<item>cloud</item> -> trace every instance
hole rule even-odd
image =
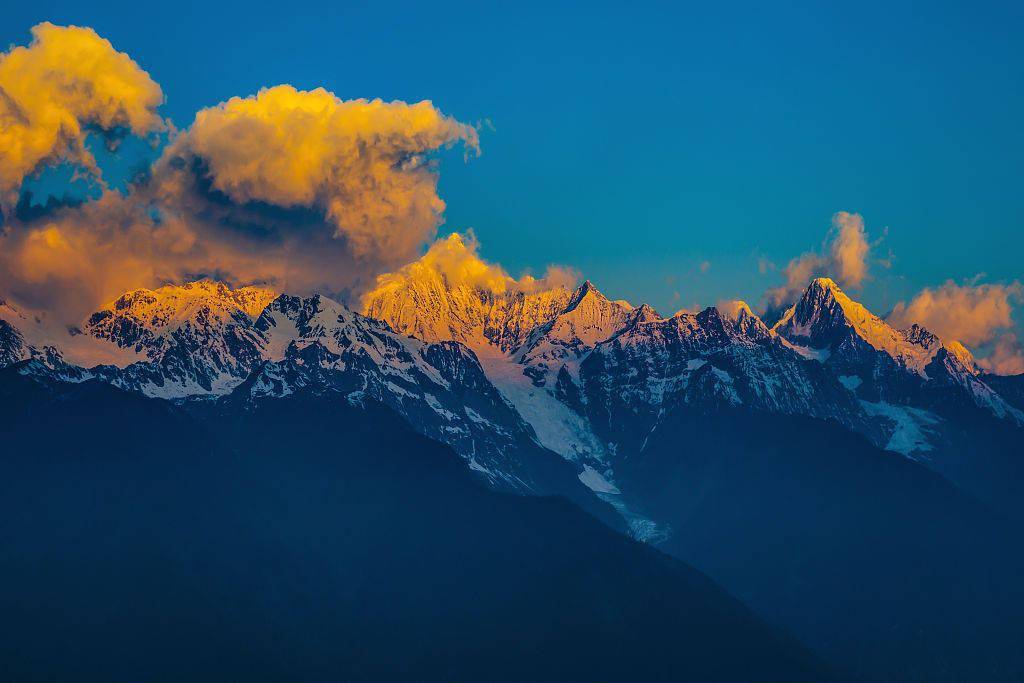
[[[748,304],[742,300],[721,300],[714,305],[725,318],[735,321],[739,320],[742,312],[752,316],[753,313]]]
[[[948,341],[957,340],[971,347],[977,347],[991,342],[1003,331],[1013,326],[1012,314],[1015,303],[1022,300],[1022,285],[1018,281],[1007,285],[993,284],[975,285],[971,284],[959,285],[950,280],[937,288],[925,288],[908,302],[898,302],[886,320],[891,324],[902,329],[916,322]]]
[[[864,227],[863,218],[859,215],[841,211],[834,215],[832,220],[834,235],[829,249],[830,267],[834,278],[844,286],[856,289],[860,288],[868,274],[868,264],[867,259],[870,247]]]
[[[987,357],[978,359],[978,364],[991,373],[1002,375],[1015,375],[1024,373],[1024,350],[1016,334],[1011,332],[1006,332],[998,337],[992,351]]]
[[[185,272],[196,272],[213,264],[214,254],[201,249],[195,232],[185,223],[178,221],[155,222],[143,207],[116,192],[107,192],[100,198],[77,207],[66,208],[29,225],[16,225],[0,238],[0,278],[12,298],[33,309],[52,312],[68,323],[76,322],[93,308],[129,289],[180,281]]]
[[[556,265],[547,265],[543,277],[537,278],[528,273],[522,275],[516,282],[516,288],[526,293],[533,293],[560,288],[571,289],[575,287],[582,278],[580,271],[570,266]]]
[[[99,199],[74,207],[62,208],[34,222],[13,224],[0,234],[0,293],[32,309],[52,312],[67,324],[76,324],[95,308],[130,289],[180,283],[209,276],[233,286],[260,284],[297,294],[322,292],[350,299],[374,281],[381,268],[379,262],[354,256],[345,241],[335,239],[320,219],[288,215],[267,215],[224,206],[208,213],[195,213],[188,207],[161,205],[159,211],[136,195],[107,191]],[[240,223],[224,221],[226,214]]]
[[[476,129],[444,115],[427,100],[413,104],[360,99],[344,101],[322,88],[304,92],[285,84],[199,111],[192,126],[174,142],[158,165],[158,177],[195,173],[215,191],[236,204],[262,203],[286,209],[309,209],[324,216],[334,237],[344,240],[353,255],[393,265],[408,262],[435,233],[446,205],[436,194],[437,175],[427,154],[444,147],[464,142],[470,150],[479,151]]]
[[[48,164],[66,162],[74,164],[99,177],[95,159],[85,146],[86,134],[93,128],[113,137],[126,131],[142,136],[165,129],[166,125],[155,110],[164,100],[160,86],[127,55],[114,49],[112,45],[89,28],[41,23],[32,28],[33,41],[26,47],[15,47],[0,56],[0,159],[0,207],[6,214],[15,205],[23,179]]]
[[[869,277],[869,258],[872,245],[865,230],[863,218],[859,214],[840,211],[832,216],[832,226],[820,251],[807,252],[791,260],[782,271],[786,279],[785,284],[767,291],[764,298],[766,306],[771,309],[790,304],[806,287],[811,279],[820,276],[829,276],[845,288],[859,289]],[[774,269],[774,265],[762,258],[759,262],[759,271],[763,274]]]
[[[414,260],[435,236],[446,206],[438,196],[435,151],[460,143],[478,153],[477,130],[442,114],[431,102],[344,101],[322,88],[306,92],[283,84],[200,111],[189,129],[177,132],[155,112],[164,95],[145,71],[89,28],[35,26],[32,45],[0,55],[0,207],[5,209],[0,229],[0,292],[27,307],[52,312],[71,324],[127,289],[158,286],[206,276],[234,285],[263,284],[299,294],[318,291],[353,300],[382,274]],[[99,178],[100,172],[84,140],[93,129],[113,138],[171,130],[171,140],[158,161],[122,194],[102,186],[99,198],[79,203],[49,202],[39,211],[13,211],[24,177],[54,163],[73,162]]]
[[[531,293],[562,287],[571,288],[580,280],[580,274],[573,269],[562,266],[549,266],[544,276],[539,278],[526,274],[517,279],[510,276],[500,265],[486,262],[478,254],[479,244],[473,232],[464,234],[456,233],[435,241],[422,257],[406,265],[395,272],[381,275],[377,279],[376,286],[363,296],[364,308],[383,293],[393,288],[403,288],[410,282],[427,282],[435,278],[441,278],[451,287],[464,286],[500,295],[520,291]]]

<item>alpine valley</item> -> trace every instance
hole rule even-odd
[[[814,279],[777,321],[764,322],[742,301],[671,315],[605,297],[592,283],[542,289],[456,282],[435,268],[408,268],[389,276],[352,308],[323,294],[304,297],[207,281],[127,292],[67,330],[0,302],[0,444],[4,444],[2,533],[20,547],[0,596],[10,629],[3,639],[5,662],[59,680],[101,661],[111,680],[185,680],[196,674],[173,654],[183,647],[226,679],[279,680],[283,671],[345,671],[349,680],[750,680],[991,681],[1024,679],[1024,554],[1019,543],[1024,505],[1024,376],[986,376],[965,347],[916,325],[896,330],[826,278]],[[244,658],[224,659],[218,623],[246,623]],[[77,661],[49,661],[31,646],[56,639],[76,653]],[[125,657],[105,657],[98,633],[119,628]],[[43,636],[57,611],[76,615],[59,632]],[[124,542],[147,548],[129,563],[117,559]],[[430,632],[447,635],[451,652],[428,647]],[[136,611],[165,616],[153,623],[132,621]],[[162,633],[158,653],[150,640],[130,633]],[[136,610],[156,594],[161,609]],[[340,587],[325,600],[316,587]],[[491,631],[475,630],[483,613]],[[544,671],[530,668],[543,651]]]

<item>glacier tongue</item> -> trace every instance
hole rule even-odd
[[[594,465],[603,470],[607,468],[610,460],[608,450],[593,433],[587,420],[572,410],[545,388],[536,386],[523,372],[523,368],[505,356],[481,356],[481,363],[488,378],[533,428],[541,444],[571,461]]]

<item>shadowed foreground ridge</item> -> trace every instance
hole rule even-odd
[[[448,448],[417,435],[391,411],[373,403],[363,409],[301,396],[268,400],[243,413],[207,405],[190,414],[165,402],[144,399],[93,381],[76,385],[42,384],[6,372],[0,382],[0,428],[6,450],[0,482],[3,582],[0,591],[0,658],[10,680],[568,680],[825,680],[830,677],[795,642],[766,626],[699,572],[602,525],[563,499],[513,496],[485,489]]]

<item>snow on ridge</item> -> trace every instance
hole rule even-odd
[[[938,424],[940,420],[936,415],[924,410],[907,406],[899,406],[884,402],[861,401],[861,405],[873,416],[882,418],[892,423],[892,432],[884,449],[915,459],[925,457],[918,454],[934,450],[927,437],[927,429]]]

